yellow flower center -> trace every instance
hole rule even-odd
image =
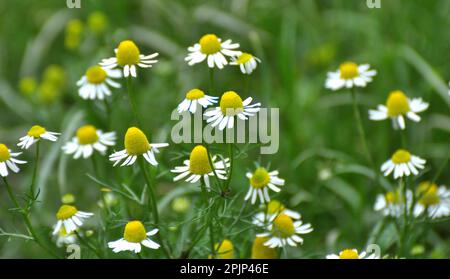
[[[127,131],[125,135],[124,145],[126,150],[129,155],[140,155],[145,153],[150,150],[151,147],[146,136],[140,129],[135,127],[130,127]]]
[[[247,53],[242,53],[238,58],[236,61],[237,64],[243,64],[247,62],[254,57],[251,54]]]
[[[120,43],[117,49],[117,53],[116,54],[117,61],[120,66],[130,65],[134,65],[139,63],[140,61],[140,51],[139,49],[133,41],[129,40],[125,40]]]
[[[407,96],[401,91],[398,90],[396,91],[391,92],[387,100],[386,105],[388,109],[388,116],[392,117],[395,116],[403,115],[410,111],[409,102]]]
[[[219,259],[233,259],[234,257],[234,252],[233,245],[231,241],[227,239],[224,239],[220,244],[218,243],[215,244],[215,250],[217,251],[217,255]]]
[[[75,206],[67,205],[62,205],[58,211],[56,215],[57,219],[60,220],[65,220],[70,218],[75,215],[78,211],[76,207]]]
[[[202,90],[196,89],[191,89],[186,95],[186,99],[190,100],[194,100],[202,98],[206,95],[205,94]]]
[[[191,151],[190,158],[189,169],[191,173],[199,175],[203,175],[212,172],[212,169],[209,160],[207,150],[204,146],[200,145],[198,145],[194,147],[195,148]]]
[[[269,237],[256,237],[253,243],[252,247],[252,251],[251,258],[254,259],[274,259],[278,258],[278,254],[276,249],[265,246],[264,243],[269,240]]]
[[[243,112],[243,102],[241,98],[236,92],[232,91],[226,91],[222,96],[220,102],[220,106],[221,110],[224,115],[232,116],[240,113]]]
[[[394,164],[400,164],[409,162],[411,158],[411,154],[406,150],[402,149],[399,149],[393,154],[391,159]]]
[[[440,198],[438,194],[438,186],[434,183],[428,182],[430,181],[426,181],[420,183],[417,190],[417,195],[419,198],[419,203],[420,203],[425,206],[429,206],[437,204],[439,204],[440,200]]]
[[[400,197],[398,192],[387,192],[385,195],[385,199],[388,204],[395,204],[399,202],[400,201]]]
[[[340,70],[340,77],[343,79],[352,79],[358,76],[359,74],[358,70],[358,66],[356,63],[352,62],[344,62],[346,63],[342,63],[339,68]]]
[[[292,236],[295,232],[293,221],[288,215],[284,214],[280,214],[274,219],[273,224],[272,233],[276,236],[282,238],[286,238]]]
[[[107,76],[107,74],[105,70],[101,67],[97,65],[90,67],[86,72],[86,77],[88,82],[92,84],[100,84],[104,82]]]
[[[277,200],[272,200],[268,203],[267,208],[267,214],[269,214],[269,215],[281,213],[283,210],[284,212],[285,207],[282,203]]]
[[[4,162],[10,159],[11,156],[9,151],[6,145],[4,144],[0,144],[0,162]]]
[[[250,179],[250,183],[253,188],[262,188],[266,186],[270,181],[270,177],[266,169],[262,167],[258,167],[260,168],[257,168]]]
[[[359,259],[359,256],[357,252],[351,249],[347,249],[340,252],[339,257],[341,259]]]
[[[40,138],[40,136],[46,132],[46,129],[44,127],[37,125],[33,125],[35,126],[32,126],[30,130],[29,130],[27,134],[32,137],[36,138]]]
[[[146,239],[147,237],[145,228],[143,224],[139,221],[129,221],[125,227],[124,234],[124,239],[128,241],[128,242],[139,243]]]
[[[201,48],[201,52],[207,55],[212,54],[219,52],[222,48],[218,38],[215,34],[206,34],[200,39],[199,43]]]
[[[99,138],[97,132],[96,128],[92,125],[86,125],[82,127],[81,127],[77,130],[76,134],[78,141],[81,145],[93,144],[97,142]]]

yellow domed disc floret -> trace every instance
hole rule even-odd
[[[236,61],[236,63],[240,65],[241,64],[243,64],[247,62],[254,57],[251,54],[247,53],[242,53],[238,58]]]
[[[217,252],[217,257],[220,259],[234,259],[234,250],[233,245],[231,241],[227,239],[224,239],[220,244],[218,243],[215,244],[215,249]]]
[[[232,116],[240,113],[243,112],[243,102],[241,98],[236,92],[232,91],[226,91],[222,96],[220,102],[220,106],[221,110],[224,115]]]
[[[428,182],[430,181],[426,181],[420,183],[417,189],[417,195],[419,198],[419,203],[425,206],[429,206],[439,204],[440,200],[440,198],[438,194],[438,186],[434,183]]]
[[[107,75],[106,71],[101,67],[97,65],[90,67],[86,72],[86,77],[88,82],[92,84],[99,84],[103,83],[106,79]]]
[[[266,169],[262,167],[258,167],[255,171],[250,179],[250,183],[252,187],[257,189],[265,187],[270,181],[270,177]]]
[[[398,90],[396,91],[391,92],[387,100],[386,104],[388,111],[388,116],[392,117],[396,116],[403,115],[410,111],[409,102],[407,96],[401,91]]]
[[[288,215],[284,214],[280,214],[274,219],[273,224],[272,232],[276,237],[285,238],[292,236],[295,232],[295,228],[293,222],[293,221]]]
[[[205,94],[202,90],[196,89],[191,89],[186,95],[186,99],[191,100],[196,100],[204,97],[205,95]]]
[[[202,175],[207,174],[212,172],[212,169],[209,160],[207,150],[204,146],[200,145],[198,145],[194,147],[195,148],[191,151],[190,158],[189,169],[191,173],[199,175]]]
[[[284,211],[285,207],[282,203],[277,200],[272,200],[268,203],[267,208],[267,214],[271,215],[273,214],[277,214],[283,211]]]
[[[81,127],[77,130],[76,134],[78,141],[81,145],[93,144],[97,142],[99,138],[96,128],[92,125],[84,125],[86,126]]]
[[[391,159],[394,164],[400,164],[409,162],[411,158],[411,154],[406,150],[402,149],[399,149],[393,154]]]
[[[340,77],[343,79],[352,79],[358,76],[359,75],[358,68],[357,64],[353,62],[344,62],[346,63],[342,63],[339,68],[340,70]]]
[[[9,150],[5,144],[0,144],[0,162],[4,162],[10,159],[11,156]]]
[[[29,136],[36,138],[40,138],[40,136],[46,132],[46,129],[44,127],[37,125],[35,125],[31,127],[27,134]]]
[[[252,251],[251,258],[254,259],[274,259],[278,258],[278,254],[276,249],[265,246],[264,243],[268,241],[270,239],[267,237],[256,237],[253,243],[252,247]]]
[[[394,204],[399,203],[400,199],[400,196],[398,191],[394,192],[387,192],[385,195],[385,199],[388,204]]]
[[[129,242],[137,243],[141,242],[147,238],[146,231],[144,225],[139,221],[131,221],[130,223],[129,221],[125,227],[124,234],[124,239]]]
[[[202,37],[199,42],[201,48],[201,52],[208,55],[213,54],[219,52],[222,48],[218,38],[215,34],[207,34],[203,36]]]
[[[351,249],[346,249],[342,251],[341,251],[339,255],[339,258],[342,259],[359,259],[359,256],[357,252]]]
[[[127,131],[125,135],[124,145],[126,150],[129,155],[140,155],[145,153],[150,150],[151,146],[146,136],[139,128],[135,127],[130,127]]]
[[[56,215],[57,219],[60,220],[65,220],[70,218],[75,215],[78,211],[76,207],[75,206],[67,205],[62,205],[58,211]]]
[[[120,43],[117,49],[116,55],[117,61],[117,63],[121,66],[138,64],[140,61],[140,51],[139,49],[133,41],[129,40],[125,40]]]

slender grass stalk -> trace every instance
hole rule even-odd
[[[139,127],[142,127],[139,119],[137,107],[135,102],[132,90],[132,78],[130,75],[127,79],[127,89],[129,104],[134,116],[134,119],[136,123]]]
[[[30,220],[28,215],[20,205],[17,200],[13,193],[12,189],[7,180],[6,177],[3,177],[4,184],[6,185],[7,191],[10,198],[14,205],[20,212],[24,220],[26,227],[36,243],[49,254],[54,257],[57,258],[61,258],[60,256],[45,245],[42,242],[38,236]]]
[[[154,189],[152,186],[151,182],[145,167],[144,163],[143,158],[139,158],[139,165],[144,177],[146,184],[148,188],[149,202],[152,208],[152,214],[155,226],[159,229],[159,214],[157,206],[156,197]],[[161,233],[158,233],[157,236],[160,243],[163,251],[168,258],[172,258],[170,252],[168,248],[164,242],[161,236]]]

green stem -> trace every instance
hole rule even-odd
[[[101,255],[95,247],[87,240],[79,234],[77,230],[74,231],[75,234],[82,244],[84,244],[90,250],[99,258],[101,259],[102,257]]]
[[[213,95],[214,95],[214,68],[209,68],[209,86],[210,94]]]
[[[363,148],[368,161],[374,167],[374,163],[370,152],[367,144],[365,132],[361,118],[360,112],[358,107],[356,93],[354,88],[352,88],[351,93],[353,106],[354,116],[356,120],[357,127],[360,138],[363,145]]]
[[[10,198],[14,204],[15,207],[20,210],[20,212],[23,217],[26,227],[36,243],[49,254],[54,257],[56,258],[60,258],[61,257],[44,245],[38,237],[36,232],[27,214],[20,205],[17,200],[13,193],[12,189],[7,180],[6,177],[3,177],[4,184],[6,185],[7,191]]]
[[[207,222],[209,231],[210,241],[211,254],[214,259],[216,255],[216,253],[213,228],[212,219],[213,207],[211,206],[207,215],[206,214],[207,220],[206,219]],[[201,188],[203,195],[204,199],[204,203],[205,207],[208,207],[207,192],[204,179],[202,176],[201,181]]]
[[[226,192],[229,188],[230,183],[232,178],[234,156],[234,147],[233,143],[229,143],[228,148],[230,160],[230,166],[227,179],[225,186],[225,190]]]
[[[139,158],[139,165],[143,174],[146,184],[148,188],[149,200],[149,202],[152,208],[152,213],[154,221],[155,226],[159,229],[159,214],[157,206],[156,197],[155,193],[146,170],[144,163],[143,158]],[[161,233],[158,233],[157,236],[163,250],[165,254],[168,258],[172,258],[171,257],[170,253],[163,240],[161,236]]]
[[[432,180],[432,183],[435,183],[439,177],[441,173],[442,173],[446,166],[449,161],[450,157],[450,152],[447,156],[447,157],[439,168],[435,175],[434,176]]]
[[[112,117],[110,116],[112,116],[110,104],[108,102],[107,98],[105,98],[104,101],[106,111],[107,115],[107,119],[106,121],[108,129],[111,129]]]
[[[137,107],[135,101],[133,97],[132,90],[132,78],[130,75],[127,79],[127,89],[129,104],[131,109],[133,113],[136,124],[140,127],[142,127],[140,123],[137,111]]]
[[[35,163],[32,178],[30,189],[32,198],[34,199],[36,198],[35,195],[36,195],[35,186],[37,174],[38,167],[39,161],[40,139],[36,144]]]

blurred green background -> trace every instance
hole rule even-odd
[[[383,186],[373,183],[373,173],[365,162],[352,113],[350,95],[345,91],[333,92],[323,88],[327,71],[335,71],[341,62],[351,60],[357,63],[370,63],[379,73],[368,87],[357,91],[370,148],[378,167],[400,146],[400,135],[392,129],[389,121],[375,122],[367,120],[367,110],[385,102],[389,91],[401,89],[410,97],[421,97],[431,104],[419,123],[407,123],[408,146],[412,153],[428,159],[427,168],[416,181],[431,179],[450,151],[449,139],[450,127],[448,84],[450,77],[450,0],[381,0],[381,9],[369,9],[364,1],[325,0],[281,1],[265,0],[184,1],[164,0],[132,1],[127,0],[99,1],[81,0],[82,9],[68,9],[63,1],[4,0],[0,3],[0,142],[13,147],[32,125],[40,124],[52,131],[62,131],[63,135],[57,144],[43,143],[39,180],[41,191],[40,201],[31,217],[45,235],[56,221],[54,216],[61,203],[61,195],[73,193],[79,210],[98,212],[99,186],[84,175],[93,169],[89,160],[74,160],[60,151],[61,145],[73,136],[79,126],[89,122],[105,130],[103,105],[80,99],[75,84],[88,67],[113,54],[113,50],[122,39],[135,40],[143,53],[160,52],[160,61],[152,69],[140,70],[134,84],[145,131],[153,142],[170,142],[170,131],[175,122],[170,120],[170,113],[192,87],[208,88],[208,75],[206,63],[190,67],[184,62],[188,46],[193,45],[206,32],[241,43],[241,49],[255,54],[262,62],[250,78],[250,95],[262,102],[263,106],[280,108],[280,148],[276,155],[259,155],[255,148],[239,158],[232,182],[237,204],[241,204],[249,185],[244,173],[251,169],[255,160],[273,166],[287,182],[278,198],[290,208],[301,212],[304,220],[312,224],[316,231],[305,236],[305,244],[299,248],[289,250],[289,257],[324,258],[326,254],[350,247],[363,249],[383,216],[372,210],[376,194],[383,192]],[[187,234],[179,223],[190,213],[176,213],[170,205],[171,198],[191,189],[184,183],[174,184],[169,170],[180,163],[179,154],[189,152],[193,145],[172,145],[159,156],[161,163],[157,189],[168,234],[173,241]],[[413,253],[417,257],[450,257],[450,224],[448,220],[432,225]],[[0,257],[45,257],[40,248],[21,239],[3,236],[0,240]],[[121,149],[123,136],[132,118],[132,114],[124,114],[128,109],[123,90],[115,90],[112,123],[118,134],[117,149]],[[219,94],[229,89],[244,93],[245,78],[236,67],[227,67],[216,74],[216,90]],[[26,232],[19,216],[8,211],[11,205],[2,183],[0,189],[0,229],[9,232]],[[393,226],[388,224],[377,240],[384,254],[396,254],[393,245],[397,235]],[[27,164],[21,173],[8,177],[18,195],[25,191],[32,173],[32,164]],[[247,256],[254,234],[250,231],[247,236],[234,235],[230,236],[241,255]],[[450,183],[450,167],[446,166],[437,183]],[[103,161],[102,173],[109,173],[112,168],[105,157],[97,157]],[[99,222],[98,216],[88,223],[88,228],[97,229]],[[111,240],[120,236],[122,226],[111,231]],[[32,149],[21,156],[28,161],[33,161]],[[394,181],[389,178],[384,186],[388,188]]]

